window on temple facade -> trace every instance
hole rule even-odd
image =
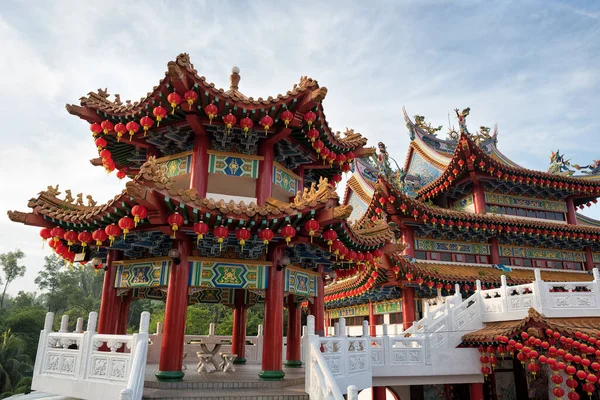
[[[565,214],[561,212],[557,212],[541,210],[535,210],[516,207],[498,206],[486,204],[486,212],[491,213],[521,217],[543,219],[558,221],[566,221]]]

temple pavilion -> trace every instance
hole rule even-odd
[[[520,286],[536,281],[557,282],[551,293],[585,293],[594,268],[600,266],[600,223],[576,212],[596,202],[600,194],[600,167],[595,163],[584,166],[569,163],[557,150],[547,172],[528,170],[511,161],[497,148],[498,128],[482,127],[472,134],[466,125],[470,109],[455,110],[459,129],[449,128],[447,139],[422,116],[411,117],[403,110],[411,142],[402,167],[388,153],[384,143],[368,148],[366,138],[350,129],[342,133],[330,129],[322,106],[328,90],[306,76],[287,93],[265,99],[248,97],[240,91],[240,70],[233,67],[229,90],[219,89],[198,74],[185,53],[168,63],[166,75],[140,102],[123,101],[100,90],[81,98],[78,105],[67,105],[67,111],[88,123],[91,144],[99,150],[91,165],[117,174],[124,182],[124,190],[104,205],[95,204],[91,196],[75,195],[51,185],[28,203],[30,212],[8,211],[12,221],[40,227],[42,239],[67,262],[89,262],[105,272],[98,333],[125,334],[130,303],[140,298],[166,301],[164,328],[157,379],[169,381],[181,380],[187,305],[199,302],[224,304],[235,309],[231,348],[237,363],[245,363],[246,309],[253,306],[266,307],[261,379],[278,381],[284,377],[283,366],[300,367],[301,308],[306,307],[315,320],[315,333],[330,336],[343,317],[349,331],[368,320],[371,336],[379,335],[383,324],[408,337],[418,332],[429,307],[484,292],[514,286],[519,294],[532,294]],[[592,329],[600,329],[600,318],[547,318],[533,310],[526,318],[489,324],[483,329],[465,333],[459,347],[480,348],[484,384],[474,382],[466,389],[474,399],[497,399],[509,384],[527,393],[532,384],[524,375],[538,371],[514,360],[503,364],[504,378],[496,380],[492,371],[498,355],[522,350],[528,334],[549,346],[586,335],[591,345]],[[282,360],[284,306],[289,310],[286,360]],[[465,398],[461,388],[446,381],[446,398]],[[409,385],[411,396],[424,399],[422,382]],[[348,178],[343,197],[335,189],[345,173]],[[378,385],[372,394],[379,399],[384,397]]]

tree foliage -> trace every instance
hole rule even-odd
[[[30,357],[23,353],[25,343],[13,333],[9,329],[3,333],[0,339],[0,396],[5,397],[5,395],[17,393],[17,388],[21,388],[24,392],[28,389],[20,384],[22,380],[32,373],[32,363]]]
[[[18,277],[24,276],[26,269],[25,265],[19,265],[20,260],[26,256],[21,250],[17,249],[17,250],[3,254],[0,254],[0,265],[4,274],[4,287],[0,299],[0,308],[3,308],[5,296],[7,291],[8,287],[12,281]]]

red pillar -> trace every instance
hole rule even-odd
[[[415,246],[414,231],[412,226],[406,226],[406,225],[401,228],[403,242],[409,246],[404,250],[403,254],[415,259]]]
[[[177,240],[174,244],[180,253],[179,262],[176,266],[173,260],[171,263],[166,302],[163,336],[160,355],[159,368],[155,375],[160,381],[172,381],[181,380],[185,374],[181,370],[183,358],[183,352],[188,301],[189,267],[188,257],[191,250],[191,241],[187,238],[183,240]]]
[[[470,383],[469,386],[470,396],[470,400],[484,400],[483,388],[483,384],[481,383]]]
[[[309,308],[310,314],[315,317],[315,334],[321,336],[325,336],[325,320],[324,297],[324,281],[323,277],[324,269],[323,265],[319,265],[317,270],[319,277],[317,283],[317,296],[315,296],[312,304],[309,304]]]
[[[473,185],[474,204],[475,213],[478,214],[485,214],[486,212],[485,201],[485,196],[483,188],[480,183],[477,183]]]
[[[264,343],[267,345],[263,347],[262,362],[262,369],[258,376],[265,380],[281,380],[286,375],[282,370],[283,326],[284,273],[283,269],[277,271],[277,265],[280,265],[284,252],[284,246],[280,245],[273,249],[271,256],[272,263],[268,272],[268,283],[266,291],[265,306],[265,322]]]
[[[104,277],[99,319],[98,326],[98,333],[105,334],[112,334],[116,333],[118,322],[120,306],[120,297],[116,295],[118,294],[114,285],[116,272],[116,267],[112,265],[114,261],[121,261],[123,255],[121,251],[110,249],[109,248],[106,260],[106,269]]]
[[[378,386],[376,387],[372,387],[372,400],[386,400],[387,394],[387,390],[385,386]]]
[[[567,224],[576,225],[577,225],[576,210],[574,204],[573,198],[571,197],[567,197],[566,199],[567,215]]]
[[[232,354],[237,354],[233,364],[246,364],[245,353],[246,331],[246,318],[247,310],[245,304],[245,291],[242,289],[236,289],[235,294],[235,306],[233,316],[232,339]]]
[[[263,157],[259,165],[259,173],[257,181],[256,192],[257,202],[260,207],[265,204],[267,198],[271,196],[273,172],[274,152],[273,144],[268,144],[263,142],[259,146],[259,155]]]
[[[131,298],[130,294],[120,297],[120,304],[118,321],[115,333],[118,334],[126,334],[127,332]]]
[[[500,255],[498,241],[497,237],[493,237],[489,239],[490,247],[490,263],[493,264],[500,264]]]
[[[415,319],[415,309],[414,292],[414,288],[410,287],[402,287],[402,315],[403,329],[405,330],[411,327]]]
[[[329,328],[331,325],[331,320],[330,315],[328,310],[325,314],[325,336],[328,336]]]
[[[301,357],[301,307],[296,302],[293,295],[289,294],[287,299],[288,311],[287,343],[285,367],[289,367],[297,368],[302,366]]]
[[[590,246],[585,246],[585,270],[590,271],[592,271],[594,267],[594,264],[592,251]]]
[[[374,312],[374,304],[371,302],[369,302],[369,335],[373,337],[377,336],[376,335],[376,329],[377,321],[376,316]]]
[[[190,188],[195,188],[198,192],[199,196],[206,197],[208,180],[208,176],[209,156],[208,152],[209,148],[209,141],[208,136],[204,133],[197,133],[195,136],[192,158],[190,184]]]

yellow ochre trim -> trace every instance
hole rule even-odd
[[[186,152],[179,153],[163,157],[155,159],[157,163],[162,163],[175,159],[186,157],[190,155],[194,152],[190,151],[186,151]]]
[[[264,157],[260,156],[242,154],[238,153],[227,152],[223,152],[212,150],[207,151],[207,153],[212,155],[221,156],[231,156],[244,159],[253,160],[257,160],[261,161],[264,160]]]

